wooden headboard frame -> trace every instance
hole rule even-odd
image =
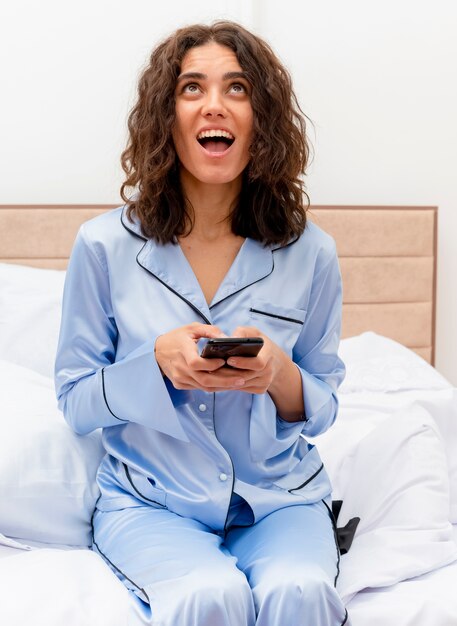
[[[336,241],[342,271],[344,292],[343,317],[343,337],[353,336],[368,330],[390,337],[414,350],[430,363],[434,364],[435,352],[436,269],[437,235],[437,207],[333,206],[312,206],[308,217],[333,236]],[[113,207],[112,205],[0,205],[0,261],[46,268],[64,269],[78,228],[81,223]]]

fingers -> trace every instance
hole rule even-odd
[[[268,390],[273,375],[274,353],[274,344],[255,327],[237,327],[232,336],[247,337],[260,336],[264,338],[264,345],[257,357],[230,357],[228,363],[231,367],[227,368],[223,359],[209,359],[200,357],[196,344],[200,338],[208,338],[227,337],[217,326],[193,323],[176,329],[158,337],[155,346],[156,359],[163,374],[168,377],[176,389],[200,389],[207,392],[212,392],[232,390],[240,390],[252,393],[263,393]]]
[[[175,372],[173,383],[175,388],[188,390],[197,389],[210,393],[222,391],[240,391],[257,394],[265,393],[271,382],[271,376],[269,367],[260,372],[251,370],[220,367],[212,371],[199,371],[188,368]],[[208,363],[204,365],[208,368]],[[202,359],[204,362],[208,359]]]
[[[196,371],[200,371],[213,372],[219,369],[225,365],[225,360],[217,358],[202,358],[197,354],[193,354],[187,358],[187,363],[190,369]]]
[[[231,336],[234,337],[264,337],[263,333],[255,327],[245,326],[236,327]]]
[[[196,322],[188,325],[189,335],[196,341],[201,338],[214,338],[227,337],[217,326],[212,325],[202,324]]]
[[[213,371],[225,364],[221,359],[214,362],[206,362],[199,356],[196,343],[202,337],[215,337],[220,336],[221,332],[219,327],[195,323],[186,326],[177,328],[157,337],[154,349],[157,362],[163,374],[167,376],[173,383],[178,380],[182,384],[186,381],[186,377],[192,376],[192,372],[193,368],[205,371]]]
[[[246,382],[244,377],[238,373],[227,376],[222,375],[225,374],[220,372],[217,374],[205,374],[199,377],[199,383],[202,389],[209,392],[233,390],[241,389],[245,386]]]
[[[241,390],[248,393],[259,394],[267,392],[274,376],[275,354],[277,348],[273,342],[256,327],[245,327],[239,326],[233,332],[233,336],[246,337],[262,337],[265,343],[256,357],[246,357],[236,356],[230,357],[227,361],[228,365],[239,370],[240,374],[245,380],[245,384]]]
[[[194,373],[190,371],[183,371],[177,374],[173,382],[176,389],[193,389],[197,388],[207,392],[212,392],[232,390],[236,390],[242,388],[245,384],[245,378],[237,372],[229,372],[220,370],[219,372],[202,372]]]
[[[227,360],[227,364],[232,367],[237,369],[258,372],[262,371],[265,368],[266,364],[264,360],[260,354],[256,357],[231,357]]]

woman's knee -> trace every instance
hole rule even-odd
[[[234,624],[241,626],[253,626],[255,622],[255,613],[251,590],[244,575],[237,569],[210,568],[200,567],[190,572],[185,576],[174,581],[173,588],[173,598],[174,610],[183,624],[215,625],[230,626]],[[172,619],[169,623],[175,623]]]
[[[282,613],[282,617],[295,615],[295,624],[301,624],[299,615],[308,617],[303,623],[317,625],[324,624],[341,624],[344,616],[344,609],[333,583],[325,572],[317,568],[303,572],[289,568],[283,570],[279,569],[270,576],[265,576],[253,590],[256,605],[260,624],[276,624],[274,616]]]
[[[192,598],[198,601],[201,597],[205,603],[210,601],[216,604],[228,605],[226,604],[248,603],[252,596],[250,588],[245,576],[242,572],[235,567],[231,568],[200,568],[196,569],[187,576],[184,583]]]
[[[279,567],[271,572],[265,572],[256,588],[256,590],[266,596],[273,594],[288,594],[300,596],[310,594],[323,593],[327,588],[329,583],[328,576],[318,568],[314,568],[308,571],[300,571],[300,568],[283,568]]]

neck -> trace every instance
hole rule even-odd
[[[194,222],[192,233],[201,237],[211,239],[231,233],[231,222],[230,218],[232,210],[241,190],[241,179],[237,179],[228,183],[214,184],[203,183],[187,176],[185,172],[181,174],[181,183],[185,198],[189,201]]]

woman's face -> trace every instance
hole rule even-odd
[[[172,133],[174,144],[181,166],[181,172],[186,178],[208,184],[222,184],[240,180],[242,173],[250,159],[249,150],[252,138],[253,120],[253,113],[250,96],[251,88],[234,52],[229,48],[212,42],[189,50],[183,58],[175,92],[176,119]]]

